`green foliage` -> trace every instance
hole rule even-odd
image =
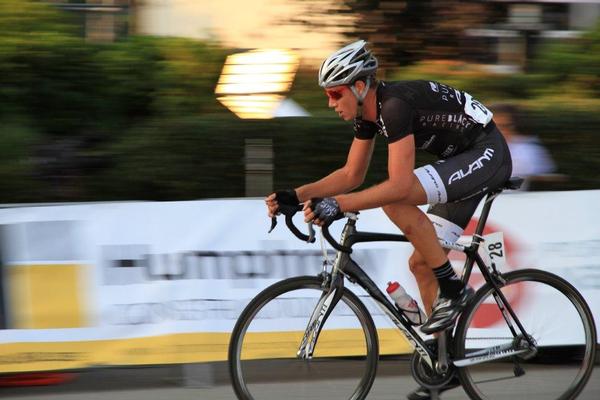
[[[25,121],[4,121],[2,124],[2,131],[0,143],[0,175],[0,182],[2,182],[2,190],[0,193],[0,203],[10,202],[31,201],[35,201],[37,194],[38,188],[34,179],[34,173],[32,159],[33,155],[31,152],[32,146],[39,138],[35,131],[30,128]]]
[[[468,92],[479,99],[486,102],[497,100],[508,101],[512,99],[524,100],[535,97],[541,88],[547,86],[549,77],[544,74],[527,74],[523,73],[503,74],[492,72],[484,66],[460,62],[444,60],[418,62],[411,66],[398,69],[390,73],[390,80],[404,80],[421,79],[438,81]]]
[[[97,68],[103,77],[97,94],[99,113],[114,119],[113,126],[124,127],[143,118],[191,115],[224,112],[223,108],[218,104],[213,93],[226,52],[211,45],[186,39],[143,37],[131,37],[124,41],[114,44],[99,46],[94,59]]]
[[[245,141],[252,138],[271,139],[274,147],[274,178],[276,187],[288,187],[305,183],[307,179],[316,179],[326,171],[343,165],[346,151],[353,137],[350,126],[336,119],[290,118],[262,121],[243,121],[231,116],[226,117],[159,119],[136,127],[106,150],[113,155],[113,168],[96,177],[93,197],[107,199],[152,199],[156,200],[225,197],[243,197],[245,193]]]
[[[83,105],[76,89],[77,82],[80,65],[86,58],[85,51],[80,40],[73,35],[73,29],[67,17],[47,4],[32,1],[4,0],[0,6],[0,113],[10,115],[16,112],[35,115],[41,128],[51,124],[47,117],[52,114],[58,123],[70,123]],[[65,110],[63,99],[69,99],[74,105],[73,111]]]
[[[0,33],[3,38],[8,37],[34,38],[46,35],[72,35],[76,30],[67,14],[57,12],[55,7],[47,3],[38,1],[24,0],[3,0],[0,3],[0,14],[2,17],[2,24],[0,24]]]
[[[117,43],[97,44],[86,42],[70,15],[47,3],[33,0],[1,0],[0,5],[0,120],[2,147],[15,152],[13,157],[5,157],[0,166],[0,174],[5,190],[1,198],[5,201],[93,200],[94,176],[109,169],[112,157],[103,149],[131,134],[135,139],[138,126],[163,118],[173,121],[181,116],[228,113],[216,100],[213,92],[227,51],[210,44],[184,39],[131,36]],[[162,132],[169,132],[169,124],[164,123]],[[109,196],[120,196],[118,190]]]
[[[162,57],[157,69],[159,73],[158,78],[159,87],[155,99],[156,111],[163,115],[169,115],[173,116],[189,114],[194,115],[218,112],[224,110],[217,102],[213,93],[225,59],[225,52],[214,47],[209,44],[198,43],[185,39],[165,39],[158,42],[158,47]]]
[[[598,104],[593,108],[567,106],[561,102],[553,104],[531,104],[524,112],[525,117],[519,120],[520,130],[525,133],[538,135],[546,148],[551,154],[557,165],[557,172],[565,175],[569,178],[565,182],[540,185],[533,189],[542,190],[561,190],[594,189],[600,188],[600,175],[594,174],[600,167],[600,142],[599,137],[600,115],[597,111]]]
[[[0,202],[25,201],[33,202],[62,200],[81,201],[104,200],[175,200],[245,196],[244,140],[254,138],[271,139],[274,147],[274,187],[281,188],[296,186],[318,178],[343,165],[352,137],[351,126],[333,116],[326,118],[286,118],[263,121],[244,121],[230,115],[158,118],[139,123],[93,149],[83,149],[80,156],[89,162],[95,158],[102,160],[101,169],[94,166],[66,167],[48,179],[33,181],[32,174],[37,171],[32,162],[31,144],[39,139],[24,121],[3,125],[3,138],[0,149],[6,157],[0,164],[0,177],[6,189],[0,193]],[[533,102],[528,108],[521,127],[524,133],[538,134],[557,164],[559,172],[570,177],[567,181],[538,189],[591,189],[600,187],[600,177],[590,172],[596,170],[600,164],[600,143],[596,127],[600,125],[600,115],[580,109],[566,108],[561,104],[550,107],[538,107]],[[387,177],[387,149],[384,140],[378,139],[364,188],[383,180]],[[431,158],[419,151],[417,165],[431,162]]]
[[[559,97],[563,99],[597,99],[600,95],[600,23],[594,29],[585,33],[582,38],[550,42],[542,47],[531,62],[532,68],[526,73],[499,74],[491,72],[484,66],[446,60],[427,60],[418,62],[410,66],[394,70],[389,75],[390,80],[413,79],[426,79],[437,80],[467,91],[483,100],[497,99],[510,100],[536,99],[541,102]]]
[[[294,187],[316,179],[343,165],[353,135],[350,125],[335,118],[287,118],[262,121],[244,121],[231,116],[216,117],[162,118],[145,122],[131,129],[114,142],[106,143],[99,151],[110,159],[109,166],[82,181],[65,182],[64,186],[76,184],[83,188],[76,200],[179,200],[205,198],[240,197],[245,196],[245,139],[272,139],[274,154],[274,188]],[[590,189],[600,187],[600,176],[590,173],[600,165],[600,145],[595,127],[600,123],[600,117],[593,113],[555,107],[527,110],[522,126],[523,132],[538,134],[556,162],[559,172],[568,176],[567,182],[552,183],[537,189]],[[370,186],[387,178],[387,147],[385,141],[379,137],[364,187]],[[432,162],[431,157],[419,151],[416,165]]]
[[[565,42],[557,42],[551,43],[544,47],[534,63],[535,70],[548,75],[552,84],[548,86],[547,93],[564,93],[565,88],[572,88],[568,91],[576,96],[587,97],[600,97],[600,22],[594,29],[584,34],[581,38]]]
[[[0,115],[22,114],[33,117],[39,130],[48,134],[74,136],[90,133],[118,131],[144,117],[183,115],[224,112],[212,94],[226,55],[225,51],[210,44],[184,39],[144,37],[131,37],[121,42],[103,45],[87,43],[77,32],[67,14],[47,4],[29,0],[5,0],[0,5]]]
[[[31,0],[1,0],[0,8],[0,151],[4,157],[0,160],[0,202],[120,200],[140,199],[167,200],[241,196],[245,194],[244,140],[252,138],[272,139],[274,148],[274,179],[276,188],[296,186],[318,178],[343,164],[352,138],[351,127],[338,119],[328,108],[326,98],[316,82],[317,71],[302,67],[289,94],[314,117],[253,121],[238,119],[215,100],[214,89],[228,50],[206,43],[186,39],[131,36],[117,43],[94,44],[84,41],[68,15],[43,2]],[[569,180],[550,189],[588,189],[600,187],[600,178],[591,173],[600,167],[599,115],[600,73],[600,28],[575,41],[546,47],[539,55],[532,73],[494,74],[476,65],[445,61],[423,61],[398,70],[387,69],[387,79],[435,79],[468,91],[486,103],[496,100],[515,101],[527,111],[523,131],[538,135],[556,160],[559,172],[569,176]],[[366,186],[386,179],[387,151],[384,140],[378,140]],[[418,154],[417,165],[432,161],[427,155]]]

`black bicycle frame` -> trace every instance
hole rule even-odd
[[[383,293],[368,275],[350,256],[349,252],[339,251],[336,265],[339,265],[339,272],[346,277],[352,282],[357,284],[363,288],[379,305],[388,315],[393,322],[404,334],[415,349],[428,364],[433,368],[433,362],[436,358],[429,349],[403,313],[399,311]],[[362,242],[385,241],[409,242],[406,236],[398,234],[387,234],[367,232],[360,232],[356,230],[356,220],[349,218],[343,230],[341,245],[350,248],[353,244]]]
[[[428,364],[432,366],[436,356],[428,349],[420,335],[416,333],[412,325],[403,313],[398,310],[356,262],[351,259],[352,246],[357,243],[381,241],[410,242],[405,235],[367,232],[356,231],[356,219],[349,218],[343,230],[341,242],[336,246],[339,258],[336,263],[341,274],[360,286],[380,305]],[[482,235],[493,201],[502,190],[498,190],[487,195],[484,204],[471,244],[467,246],[455,245],[447,243],[443,247],[463,251],[466,255],[466,260],[463,269],[462,279],[465,284],[470,280],[473,264],[477,264],[486,282],[494,288],[494,295],[504,317],[514,336],[518,336],[508,318],[507,312],[519,328],[528,342],[533,345],[525,330],[501,290],[499,285],[504,284],[496,271],[491,271],[478,253],[479,246],[483,240]],[[325,238],[333,245],[329,232],[323,228]]]

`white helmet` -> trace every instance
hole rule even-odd
[[[322,64],[319,71],[319,85],[324,88],[327,88],[335,86],[351,84],[359,78],[375,75],[378,65],[377,59],[365,47],[367,43],[363,40],[359,40],[344,47],[335,52],[326,59]]]

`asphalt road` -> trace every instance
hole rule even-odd
[[[179,400],[197,399],[208,400],[230,400],[236,398],[230,385],[227,370],[225,364],[212,364],[208,370],[206,365],[185,366],[169,366],[138,368],[107,368],[75,372],[71,381],[58,385],[38,387],[0,387],[0,399],[26,400],[30,399],[43,400]],[[405,399],[406,394],[416,387],[409,370],[409,361],[405,358],[400,359],[385,359],[380,361],[377,378],[369,395],[368,399],[389,400]],[[600,400],[600,373],[596,367],[584,392],[577,398],[584,400]],[[552,378],[531,387],[528,393],[523,393],[521,398],[529,400],[544,400],[543,388],[552,384]],[[273,384],[273,399],[288,399],[289,386],[285,383]],[[467,399],[466,393],[460,388],[443,393],[442,399],[447,400]],[[331,382],[331,392],[335,393],[337,386],[343,384],[343,380],[333,378]],[[322,393],[321,398],[328,398],[327,393]]]

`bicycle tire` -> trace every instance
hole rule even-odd
[[[252,335],[261,335],[263,332],[249,333],[251,326],[258,325],[261,313],[274,309],[275,304],[294,299],[298,302],[306,297],[312,301],[323,293],[323,278],[304,276],[284,280],[274,284],[261,292],[248,304],[241,314],[232,332],[229,346],[228,361],[231,380],[234,390],[239,400],[259,400],[284,397],[289,400],[298,398],[340,398],[356,400],[364,399],[371,388],[376,374],[379,351],[378,336],[372,317],[360,299],[348,289],[344,288],[342,297],[325,323],[315,349],[315,357],[309,360],[301,360],[290,353],[298,349],[306,323],[313,310],[306,307],[306,317],[301,333],[295,332],[287,353],[288,357],[277,354],[254,356],[250,348],[256,340]],[[341,318],[356,320],[358,325],[352,332],[359,342],[364,341],[364,356],[345,357],[335,356],[319,356],[320,348],[325,345],[329,333],[328,326],[337,324],[336,310],[343,310]],[[355,388],[346,396],[340,385],[332,385],[331,380],[339,377],[331,374],[350,373],[364,367],[364,371],[359,371]],[[319,387],[326,383],[332,393],[326,393]],[[292,377],[284,370],[288,367],[294,367]],[[320,374],[315,381],[311,381],[313,372]],[[335,345],[342,340],[336,337],[330,342]],[[263,343],[267,347],[276,347],[273,342]],[[345,315],[349,309],[353,315]],[[286,308],[280,303],[278,309]]]
[[[596,329],[592,313],[581,294],[566,280],[548,272],[534,269],[525,269],[502,275],[506,282],[501,289],[529,336],[536,341],[536,349],[509,357],[458,368],[458,373],[464,389],[472,400],[525,398],[530,393],[549,399],[571,400],[580,394],[590,377],[594,366],[596,349]],[[460,360],[481,353],[482,343],[488,343],[483,348],[490,349],[496,345],[510,345],[511,333],[492,295],[493,289],[489,284],[485,284],[476,293],[460,317],[455,333],[455,360]],[[552,317],[547,316],[549,312],[535,313],[536,306],[552,307]],[[498,323],[487,326],[479,316],[489,320],[495,311]],[[522,335],[517,339],[513,339],[512,346],[516,343],[522,344],[520,350],[528,346]],[[533,295],[530,299],[523,300],[524,294]],[[496,355],[500,356],[498,350],[494,350]],[[568,340],[570,345],[564,347]],[[564,354],[559,353],[566,348]]]

